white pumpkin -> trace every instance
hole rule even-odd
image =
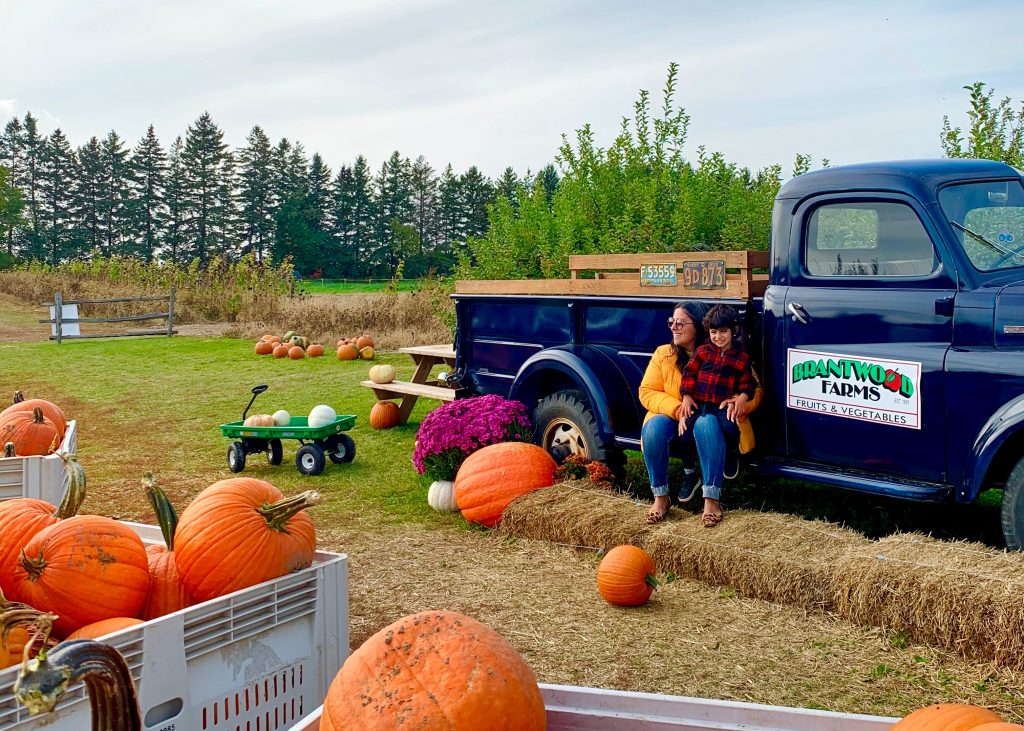
[[[430,486],[428,492],[428,505],[435,510],[443,512],[454,512],[459,510],[455,500],[454,482],[447,480],[436,480]]]
[[[370,368],[369,373],[369,377],[374,383],[383,384],[389,383],[395,380],[396,374],[395,368],[389,364],[380,364]]]
[[[316,406],[310,411],[307,422],[309,427],[316,428],[324,426],[333,422],[337,419],[337,415],[334,409],[330,405],[321,404]]]
[[[273,416],[274,422],[276,426],[288,426],[290,422],[291,417],[288,411],[282,409],[274,412]]]

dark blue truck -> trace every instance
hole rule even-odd
[[[617,465],[624,449],[637,449],[644,412],[638,401],[638,386],[653,350],[670,339],[664,323],[676,300],[692,298],[729,302],[744,314],[747,344],[765,389],[765,401],[753,417],[758,443],[749,470],[912,500],[971,503],[985,487],[1002,487],[1002,527],[1008,548],[1024,549],[1024,180],[1020,171],[1001,163],[977,160],[937,160],[866,164],[831,168],[804,174],[783,185],[774,204],[770,252],[714,252],[570,257],[571,280],[461,281],[456,288],[456,376],[469,393],[497,393],[523,401],[533,410],[539,443],[556,452],[576,452]]]

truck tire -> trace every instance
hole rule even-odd
[[[1024,550],[1024,459],[1021,459],[1012,470],[1004,485],[1001,512],[1001,521],[1004,536],[1008,550]]]
[[[603,461],[615,472],[621,471],[624,461],[621,451],[605,447],[598,434],[596,419],[583,393],[577,390],[563,390],[550,395],[541,400],[534,410],[533,419],[535,425],[534,440],[560,462],[572,454],[580,454],[591,460]]]

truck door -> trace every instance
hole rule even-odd
[[[786,450],[791,459],[938,482],[946,481],[944,415],[944,358],[951,344],[956,275],[949,265],[944,266],[939,238],[917,202],[904,196],[885,194],[852,197],[847,194],[816,197],[797,205],[789,256],[790,285],[785,300],[785,353],[780,359],[785,368]]]

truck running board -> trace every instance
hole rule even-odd
[[[751,462],[748,468],[756,474],[802,480],[896,498],[932,502],[944,502],[949,500],[953,492],[953,488],[946,484],[894,477],[887,479],[880,479],[876,473],[870,473],[826,467],[809,463],[789,462],[767,458],[761,458]]]

